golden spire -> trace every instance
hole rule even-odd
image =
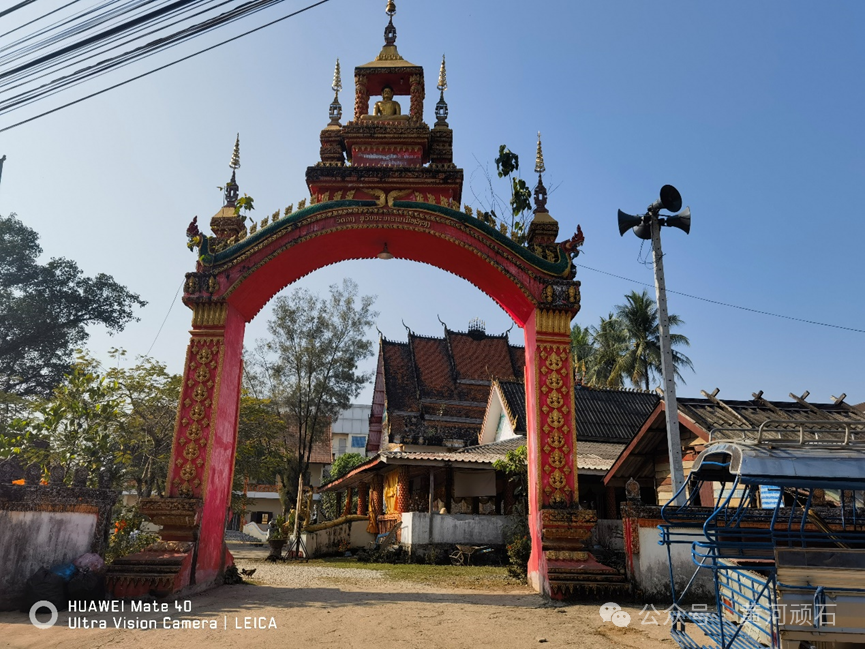
[[[238,132],[231,159],[229,167],[233,170],[240,168],[240,151],[239,134]]]
[[[541,140],[541,134],[542,133],[538,132],[538,138],[536,158],[535,171],[536,173],[541,174],[545,172],[545,167],[543,154]]]
[[[329,114],[330,118],[329,127],[336,127],[340,126],[340,120],[342,116],[342,108],[338,97],[339,93],[342,88],[341,75],[339,59],[337,58],[334,73],[332,87],[335,93],[335,95],[329,109]]]
[[[332,88],[337,94],[342,90],[341,74],[340,65],[339,59],[337,58],[334,72]]]
[[[386,13],[387,15],[392,17],[396,12],[397,11],[396,6],[394,0],[388,0],[386,9]]]
[[[437,88],[441,91],[447,90],[446,64],[445,59],[445,55],[443,55],[439,73],[438,83]]]

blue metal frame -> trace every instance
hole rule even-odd
[[[733,476],[726,471],[727,481],[717,479],[729,465],[724,463],[704,461],[699,471],[691,474],[681,489],[660,511],[664,524],[659,525],[660,544],[667,547],[670,584],[673,603],[670,612],[672,623],[671,636],[684,649],[703,649],[708,646],[695,641],[686,629],[688,624],[694,624],[721,649],[763,649],[767,646],[780,648],[781,626],[778,616],[778,588],[774,550],[779,547],[799,548],[835,546],[865,549],[865,527],[857,513],[856,491],[848,504],[842,491],[841,507],[825,521],[813,508],[815,487],[800,488],[795,485],[781,485],[782,491],[773,510],[757,508],[761,482],[751,477]],[[711,570],[716,602],[714,612],[690,610],[683,604],[697,576],[705,570]],[[690,545],[692,561],[696,569],[681,592],[677,592],[672,556],[672,546],[683,544]],[[704,480],[700,475],[705,469],[714,474],[705,480],[721,484],[711,511],[699,506],[699,496]],[[797,587],[814,592],[815,627],[822,623],[826,602],[822,586]],[[702,528],[705,541],[694,541],[694,527]],[[676,505],[677,496],[687,488],[685,505]],[[861,491],[865,485],[849,485]]]

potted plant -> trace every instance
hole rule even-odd
[[[272,561],[280,558],[283,549],[287,541],[287,536],[284,528],[286,523],[285,517],[281,515],[271,521],[268,533],[268,541],[271,551],[268,560]]]

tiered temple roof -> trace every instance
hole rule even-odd
[[[367,450],[373,452],[382,450],[382,434],[389,435],[391,443],[398,439],[401,443],[440,446],[448,439],[468,444],[476,444],[488,399],[492,380],[516,381],[522,379],[524,371],[524,349],[509,344],[506,334],[490,335],[479,329],[466,332],[453,331],[445,326],[443,337],[422,336],[409,331],[407,343],[391,341],[381,337],[373,411],[373,419],[377,415],[384,420],[386,430],[381,434],[375,424],[371,426]]]

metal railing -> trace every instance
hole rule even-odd
[[[758,445],[824,446],[829,447],[860,445],[865,446],[865,422],[830,420],[811,420],[769,419],[754,427],[716,427],[710,430],[708,443],[733,442]]]

